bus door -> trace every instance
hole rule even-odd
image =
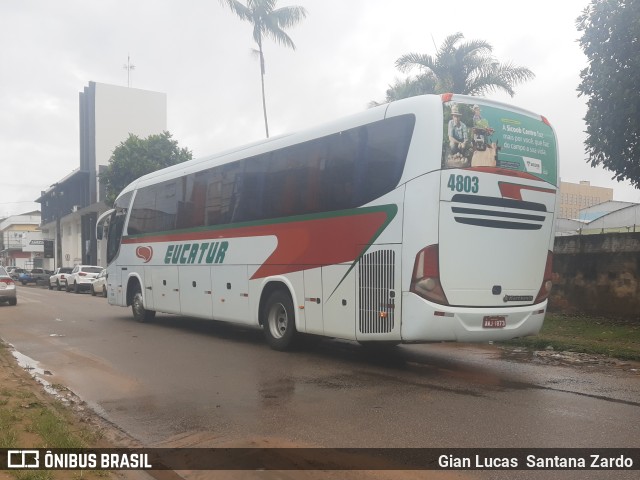
[[[109,300],[110,304],[121,306],[126,306],[126,297],[125,288],[122,281],[123,275],[122,269],[127,267],[122,267],[117,260],[114,266],[109,271],[108,284],[111,288],[107,287]],[[125,274],[124,279],[128,278]]]
[[[124,289],[122,283],[122,269],[126,268],[121,265],[122,259],[122,255],[120,255],[122,235],[127,211],[125,208],[120,208],[116,205],[114,209],[107,211],[98,218],[96,226],[96,238],[99,240],[107,239],[106,251],[107,269],[107,292],[109,304],[122,306],[126,305],[126,300],[124,296]],[[125,274],[124,279],[128,278]]]

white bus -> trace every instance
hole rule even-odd
[[[554,217],[558,179],[557,147],[553,129],[543,116],[482,98],[448,94],[415,97],[372,108],[360,114],[299,133],[274,138],[206,158],[189,161],[140,177],[121,192],[113,208],[98,219],[97,234],[107,240],[108,300],[111,305],[131,306],[136,320],[147,321],[158,311],[263,327],[267,342],[275,349],[288,349],[302,333],[352,340],[359,342],[413,343],[439,341],[483,342],[535,334],[541,329],[551,287]]]

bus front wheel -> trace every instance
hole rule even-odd
[[[295,316],[292,299],[288,293],[281,290],[275,290],[269,297],[264,308],[262,322],[265,337],[268,344],[275,350],[283,351],[291,349],[294,345],[297,335],[295,324]]]
[[[142,292],[138,289],[135,293],[132,300],[132,308],[133,316],[135,320],[142,323],[152,321],[155,316],[155,311],[145,309],[143,299]]]

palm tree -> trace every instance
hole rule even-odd
[[[427,54],[411,53],[401,56],[396,62],[396,67],[403,72],[408,72],[417,66],[421,73],[416,77],[394,84],[387,92],[387,101],[418,94],[431,93],[455,93],[471,95],[481,95],[498,90],[503,90],[511,96],[515,94],[513,86],[536,77],[529,68],[515,66],[510,63],[501,64],[491,55],[493,48],[487,41],[475,40],[459,44],[464,37],[462,33],[456,33],[446,37],[440,48],[437,48],[435,58]]]
[[[437,80],[431,72],[424,72],[413,78],[407,78],[403,80],[396,79],[394,84],[389,86],[386,92],[386,98],[384,102],[371,101],[369,105],[371,107],[377,106],[404,98],[437,92],[436,91]]]
[[[229,7],[240,19],[250,22],[253,26],[253,37],[258,46],[261,74],[262,98],[266,135],[268,139],[269,135],[264,85],[265,65],[263,47],[263,37],[270,37],[277,42],[295,50],[295,45],[284,29],[291,27],[306,17],[307,13],[303,7],[297,6],[290,6],[275,9],[278,0],[246,0],[246,5],[237,0],[219,0],[223,3],[226,3]]]

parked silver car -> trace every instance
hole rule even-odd
[[[15,282],[8,273],[5,268],[0,266],[0,302],[7,302],[11,305],[17,305],[17,299],[16,286]]]

